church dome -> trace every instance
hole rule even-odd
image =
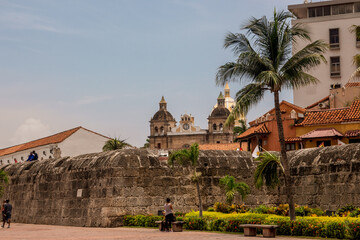
[[[220,106],[219,106],[214,109],[213,110],[210,116],[211,117],[228,117],[230,113],[230,112],[227,108]]]
[[[155,113],[152,119],[153,120],[157,120],[170,121],[174,121],[174,119],[171,113],[166,110],[162,109],[161,109]]]

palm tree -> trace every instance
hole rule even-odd
[[[229,205],[231,205],[234,199],[236,193],[238,193],[242,196],[241,197],[243,201],[250,192],[250,189],[248,185],[246,183],[242,182],[236,182],[235,178],[232,176],[226,175],[226,176],[220,179],[220,185],[221,185],[225,187],[226,200]]]
[[[327,44],[320,40],[310,43],[290,57],[292,46],[299,40],[311,41],[309,33],[299,25],[291,26],[289,20],[294,17],[291,13],[283,11],[279,12],[274,11],[273,20],[268,20],[265,16],[259,19],[253,18],[242,28],[248,32],[246,34],[238,33],[228,33],[225,39],[224,48],[230,48],[237,56],[236,61],[227,63],[219,67],[216,77],[216,84],[223,85],[228,81],[241,81],[245,80],[250,83],[247,85],[236,94],[236,105],[227,120],[227,124],[233,122],[236,117],[247,113],[250,107],[254,106],[262,100],[267,89],[273,94],[278,132],[281,149],[281,161],[285,171],[285,177],[284,181],[287,198],[290,208],[290,218],[295,220],[295,209],[292,192],[292,180],[290,174],[290,168],[286,152],[284,137],[284,133],[279,102],[279,94],[283,88],[294,89],[311,84],[316,84],[319,80],[305,72],[325,61],[323,54],[327,48]]]
[[[169,166],[174,166],[175,162],[176,162],[181,165],[185,166],[189,164],[190,164],[191,167],[193,172],[191,179],[196,185],[199,204],[199,217],[202,217],[202,204],[200,190],[199,181],[202,173],[196,172],[196,167],[198,166],[199,154],[199,146],[197,143],[193,143],[195,144],[191,145],[190,149],[184,149],[176,151],[170,154],[168,161]]]
[[[9,180],[8,176],[6,172],[0,169],[0,198],[3,195],[6,183],[7,185],[9,181]]]
[[[235,126],[233,130],[234,133],[238,135],[239,135],[246,131],[247,130],[247,126],[246,125],[245,120],[241,120],[243,119],[239,120],[240,126]]]
[[[107,141],[103,147],[103,151],[110,151],[120,149],[122,149],[128,146],[131,147],[131,145],[125,142],[126,140],[127,139],[120,140],[122,139],[118,138],[115,137]]]

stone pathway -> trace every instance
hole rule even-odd
[[[186,239],[207,240],[213,240],[217,239],[222,240],[256,239],[265,239],[260,236],[258,237],[245,237],[241,234],[225,234],[205,232],[195,231],[173,232],[161,232],[157,229],[141,228],[127,228],[123,227],[119,228],[93,228],[77,227],[63,226],[43,225],[27,224],[13,223],[10,228],[0,228],[0,239],[9,240],[9,239],[24,240],[41,240],[45,239],[50,240],[71,240],[69,239],[78,240],[117,240],[121,239],[134,240],[150,239],[163,240],[182,240]],[[298,238],[284,237],[280,236],[275,239],[288,240],[293,239],[305,239],[303,238]]]

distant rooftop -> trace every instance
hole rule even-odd
[[[290,5],[288,6],[288,10],[294,14],[298,19],[309,18],[338,15],[347,14],[360,13],[360,0],[344,0],[322,1],[313,1],[309,0],[306,4],[304,0],[304,2],[300,4]]]

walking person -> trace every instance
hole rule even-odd
[[[12,209],[12,205],[9,202],[9,200],[6,200],[6,203],[4,205],[5,221],[3,221],[3,223],[2,227],[4,228],[5,226],[5,222],[9,223],[8,224],[8,228],[10,228],[11,216]]]
[[[171,224],[174,220],[173,207],[171,203],[170,202],[170,198],[167,198],[164,206],[165,216],[165,227],[166,231],[170,231],[171,229]]]

